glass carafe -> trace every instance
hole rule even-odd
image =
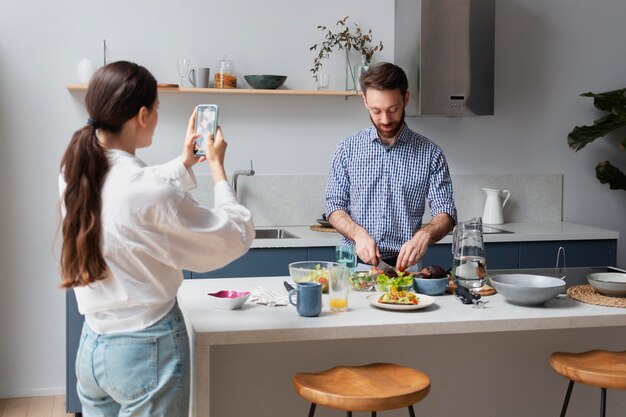
[[[455,284],[471,289],[476,289],[482,287],[487,276],[485,252],[484,248],[482,226],[482,220],[479,216],[463,222],[458,222],[453,231],[453,237],[452,252],[453,256],[452,279]]]

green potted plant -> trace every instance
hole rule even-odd
[[[568,134],[568,144],[571,149],[578,151],[596,139],[604,136],[626,125],[626,88],[622,89],[595,94],[591,92],[581,94],[582,97],[594,97],[594,106],[598,109],[610,113],[595,121],[592,126],[577,126]],[[617,167],[613,165],[608,161],[597,163],[596,170],[596,176],[600,183],[609,185],[610,189],[617,189],[626,190],[626,175]],[[626,149],[626,136],[622,141],[620,145],[621,149]]]
[[[354,51],[360,53],[362,62],[359,67],[368,67],[371,63],[372,58],[375,52],[383,50],[383,44],[381,40],[378,44],[373,44],[373,37],[371,29],[364,33],[359,25],[354,23],[352,29],[347,23],[349,15],[335,23],[339,28],[339,32],[334,32],[325,26],[316,27],[325,33],[325,38],[323,42],[310,47],[310,51],[315,51],[319,54],[314,58],[313,65],[310,71],[313,75],[313,78],[317,80],[317,74],[321,69],[323,65],[323,60],[328,57],[335,48],[346,51],[347,64],[355,89],[357,88],[358,78],[356,76],[357,71],[353,71],[349,58],[349,52]]]

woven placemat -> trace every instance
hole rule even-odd
[[[604,306],[626,308],[626,298],[605,296],[597,291],[590,285],[579,285],[568,288],[567,292],[568,296],[573,299],[586,303],[591,304]]]
[[[311,230],[321,232],[336,232],[336,229],[332,227],[326,227],[319,225],[311,225],[310,228]]]

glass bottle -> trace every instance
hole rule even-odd
[[[222,59],[217,62],[214,78],[215,84],[215,88],[222,89],[237,88],[237,75],[236,75],[234,62],[225,55]]]
[[[361,91],[360,80],[361,75],[365,72],[369,70],[370,64],[367,60],[365,55],[361,55],[361,62],[357,64],[355,64],[354,71],[354,82],[355,90],[357,91]]]

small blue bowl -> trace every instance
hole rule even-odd
[[[414,283],[416,292],[420,294],[435,296],[444,294],[448,286],[449,280],[447,276],[443,278],[414,278]]]

